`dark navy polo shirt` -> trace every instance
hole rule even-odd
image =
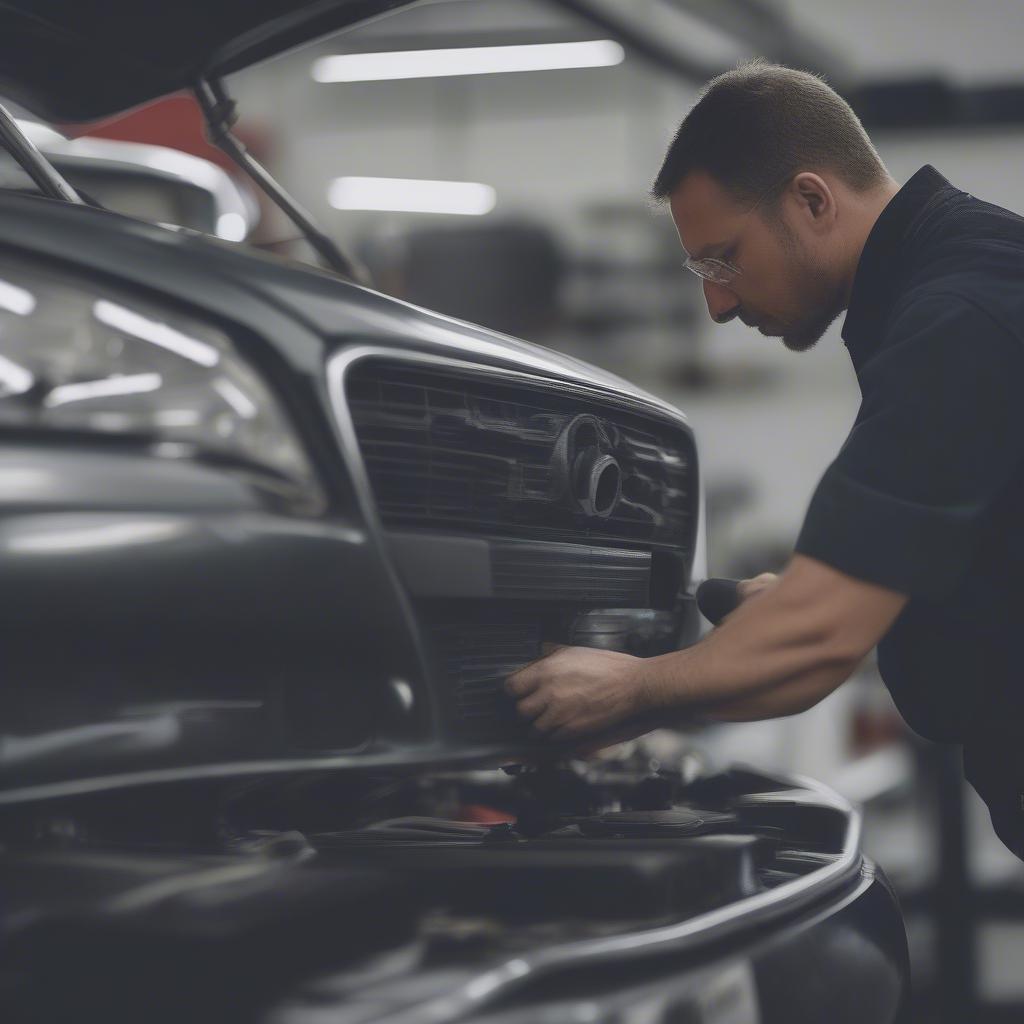
[[[929,165],[918,171],[889,202],[871,230],[859,261],[842,334],[860,384],[862,402],[848,438],[816,488],[795,549],[853,576],[908,594],[910,601],[878,647],[880,673],[909,725],[927,738],[964,744],[965,773],[988,804],[999,836],[1024,857],[1024,218],[960,191]]]

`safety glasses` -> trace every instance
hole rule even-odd
[[[713,257],[709,257],[698,259],[687,257],[684,262],[685,268],[704,280],[710,281],[717,284],[728,286],[742,273],[740,269],[727,261]]]

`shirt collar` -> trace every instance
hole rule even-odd
[[[868,236],[857,266],[847,313],[842,330],[842,337],[857,369],[879,345],[883,324],[897,296],[901,277],[910,264],[910,242],[920,218],[944,190],[953,189],[949,181],[930,164],[917,171],[892,198],[877,219]]]

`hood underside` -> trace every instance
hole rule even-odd
[[[102,119],[167,94],[191,87],[199,77],[225,75],[314,39],[419,1],[416,0],[145,0],[0,0],[0,92],[39,116],[53,122],[78,122]]]

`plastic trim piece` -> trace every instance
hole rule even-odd
[[[649,607],[652,560],[650,552],[582,544],[522,541],[388,530],[386,535],[393,558],[408,589],[417,596],[504,599],[537,601],[584,602],[612,607]]]

